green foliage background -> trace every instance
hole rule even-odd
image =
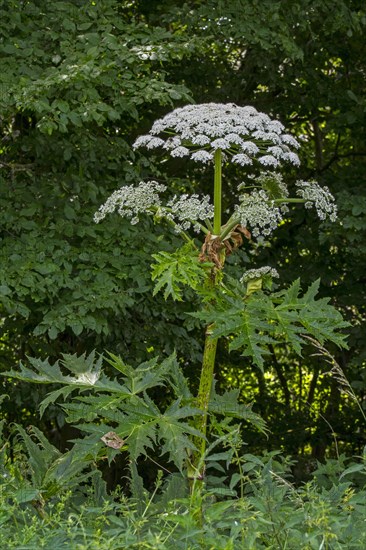
[[[0,331],[0,368],[5,372],[29,355],[56,358],[65,353],[113,350],[133,365],[150,358],[152,351],[165,357],[175,349],[193,384],[198,375],[202,338],[199,322],[186,314],[195,309],[194,298],[188,291],[183,302],[165,301],[160,292],[154,298],[150,270],[153,252],[176,250],[179,241],[169,230],[146,221],[133,227],[115,215],[99,226],[93,224],[93,213],[116,187],[153,177],[167,184],[172,194],[182,190],[211,192],[211,175],[179,159],[165,163],[132,150],[134,137],[147,131],[155,118],[188,102],[234,102],[240,105],[250,104],[278,118],[302,140],[300,173],[286,175],[290,178],[315,178],[337,197],[340,221],[337,225],[320,224],[311,213],[300,209],[291,212],[291,220],[278,229],[273,241],[245,248],[227,261],[232,274],[241,273],[246,266],[276,265],[286,285],[300,277],[304,289],[320,276],[320,296],[328,296],[352,324],[348,351],[333,351],[362,405],[365,398],[365,258],[366,252],[365,33],[366,17],[362,1],[256,0],[137,1],[111,0],[60,2],[6,0],[0,3],[1,38],[0,45]],[[262,414],[271,430],[269,441],[248,430],[246,439],[252,448],[281,448],[295,455],[309,455],[321,459],[334,452],[334,438],[347,453],[359,452],[365,442],[359,408],[343,393],[325,361],[306,352],[301,358],[292,356],[285,345],[273,345],[273,356],[258,370],[222,343],[219,349],[218,386],[241,389],[243,402],[254,401],[254,410]],[[51,408],[40,425],[36,410],[44,394],[32,386],[4,378],[1,391],[12,396],[2,404],[7,422],[36,423],[66,445],[62,414]],[[242,175],[234,169],[226,173],[224,201],[229,205]]]

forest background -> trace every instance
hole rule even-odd
[[[115,188],[151,177],[167,185],[172,192],[210,192],[211,175],[179,158],[162,164],[156,156],[134,151],[132,145],[138,135],[146,133],[155,119],[186,103],[228,102],[252,106],[278,119],[301,141],[301,168],[294,173],[287,168],[287,178],[315,179],[335,194],[340,216],[337,224],[320,223],[312,212],[302,208],[291,210],[291,222],[281,225],[271,242],[259,241],[254,248],[247,246],[227,263],[233,273],[268,264],[277,268],[285,285],[300,276],[304,288],[320,277],[320,296],[328,296],[351,324],[347,350],[330,349],[345,374],[356,400],[329,374],[330,366],[310,348],[301,359],[282,346],[275,346],[262,371],[221,343],[218,350],[217,387],[240,389],[242,402],[250,403],[269,425],[268,438],[248,426],[244,438],[251,453],[277,449],[298,459],[298,478],[305,479],[314,462],[344,451],[348,455],[360,454],[365,444],[364,421],[359,406],[366,408],[365,268],[366,250],[366,74],[365,12],[361,0],[274,0],[137,1],[111,0],[58,2],[6,0],[0,3],[0,319],[0,369],[5,372],[30,356],[57,360],[62,353],[114,352],[135,365],[157,354],[164,358],[175,349],[189,379],[198,382],[203,340],[201,328],[187,313],[195,309],[194,296],[188,289],[183,302],[164,301],[162,294],[152,297],[151,254],[157,249],[171,251],[177,247],[177,236],[145,219],[137,227],[115,215],[99,226],[93,222],[93,214]],[[2,414],[7,424],[36,425],[63,451],[75,433],[65,424],[62,409],[50,406],[40,421],[38,408],[48,389],[1,377],[1,394],[11,396],[2,402]],[[241,174],[233,168],[225,175],[224,200],[228,205]]]

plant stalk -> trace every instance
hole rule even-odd
[[[214,229],[214,234],[219,236],[221,229],[222,203],[222,152],[220,149],[216,149],[214,156]]]
[[[212,332],[213,328],[210,324],[206,329],[205,341],[201,373],[200,382],[197,398],[197,406],[203,413],[199,420],[197,427],[202,434],[206,436],[207,429],[208,411],[209,403],[214,375],[214,370],[216,353],[218,338],[212,338]],[[202,462],[206,447],[206,441],[201,438],[199,449],[199,458]]]
[[[205,340],[200,381],[196,402],[198,408],[202,411],[202,415],[199,419],[196,426],[199,431],[206,437],[207,429],[209,404],[213,382],[216,352],[218,339],[212,337],[213,325],[209,325],[206,329]],[[221,231],[222,193],[222,153],[219,149],[215,151],[214,160],[214,220],[213,229],[214,235],[219,236]],[[194,479],[190,486],[194,492],[201,487],[204,476],[204,458],[206,447],[206,439],[197,438],[195,442],[197,447],[197,452],[193,453],[191,466]],[[210,275],[210,283],[213,287],[217,284],[218,276],[216,267],[214,276]]]
[[[212,325],[209,325],[206,329],[204,350],[203,357],[199,388],[196,401],[198,407],[202,413],[195,426],[205,437],[207,433],[208,411],[214,375],[215,360],[218,338],[212,338]],[[201,501],[205,474],[205,462],[206,438],[196,437],[194,440],[197,449],[192,455],[190,463],[188,466],[188,479],[190,488],[191,496],[195,501]],[[199,525],[202,525],[203,517],[202,503],[201,502],[199,517],[197,517]]]

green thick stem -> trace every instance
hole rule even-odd
[[[205,343],[202,366],[199,389],[197,399],[197,406],[203,413],[198,426],[197,426],[204,436],[206,436],[207,426],[208,408],[213,380],[217,342],[217,338],[212,338],[212,324],[206,328]],[[220,149],[216,149],[214,156],[214,225],[213,229],[215,235],[220,235],[221,230],[222,192],[222,153]],[[205,440],[202,440],[199,451],[199,458],[202,462],[206,444]],[[217,279],[217,272],[215,276],[210,278],[210,284],[215,286]]]
[[[196,427],[202,434],[204,438],[196,438],[195,442],[197,449],[193,454],[191,462],[191,473],[190,471],[192,493],[199,491],[204,475],[204,458],[206,447],[206,440],[208,417],[208,410],[214,376],[215,359],[218,339],[212,336],[213,325],[209,325],[206,329],[205,342],[201,372],[199,389],[196,401],[198,409],[203,413],[197,422]],[[214,235],[219,236],[221,231],[222,193],[222,154],[221,150],[216,150],[214,157],[214,218],[213,231]],[[210,275],[209,282],[214,288],[217,283],[218,275],[217,269],[215,268],[216,272]]]
[[[208,409],[214,375],[214,371],[216,352],[218,339],[212,337],[212,325],[209,325],[206,330],[205,344],[204,349],[199,389],[197,397],[197,405],[203,414],[198,423],[197,427],[202,434],[206,436],[207,428]],[[199,449],[200,459],[203,457],[206,446],[206,441],[202,438]]]
[[[205,437],[207,433],[208,411],[214,375],[215,359],[218,339],[212,337],[212,324],[206,328],[205,342],[199,388],[196,401],[198,407],[202,413],[195,426]],[[204,458],[206,447],[206,439],[197,436],[194,441],[197,449],[193,454],[189,465],[188,474],[192,497],[200,497],[203,484],[203,480],[205,475],[205,463]]]
[[[215,151],[214,158],[214,234],[219,235],[221,230],[222,194],[222,153],[220,149]]]

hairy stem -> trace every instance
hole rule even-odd
[[[199,421],[198,429],[206,436],[207,426],[208,409],[214,375],[214,371],[216,352],[218,339],[212,337],[212,325],[209,325],[206,330],[205,344],[204,349],[200,382],[197,398],[197,403],[198,407],[203,413],[203,414]],[[200,447],[200,456],[204,455],[206,444],[205,440],[202,440]]]
[[[212,324],[206,328],[205,342],[199,388],[196,400],[197,406],[200,410],[202,414],[196,423],[195,427],[206,437],[207,432],[208,410],[214,374],[215,359],[218,339],[212,337]],[[197,449],[192,455],[188,470],[189,483],[192,495],[198,496],[201,492],[202,487],[205,474],[205,462],[204,457],[206,449],[206,439],[197,436],[194,441]]]

